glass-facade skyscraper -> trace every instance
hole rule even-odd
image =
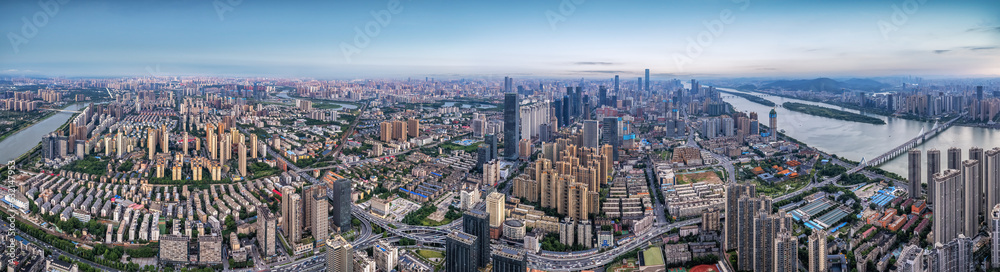
[[[520,114],[519,103],[519,99],[518,94],[514,93],[505,93],[504,114],[504,141],[505,145],[504,158],[511,160],[515,160],[518,158],[517,145],[520,140],[519,127]]]
[[[334,212],[332,220],[332,223],[339,228],[341,232],[345,231],[351,228],[351,210],[352,206],[351,193],[352,191],[350,179],[339,179],[333,183],[331,193],[333,194],[331,198]]]

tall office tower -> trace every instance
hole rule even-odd
[[[985,152],[983,159],[983,163],[981,166],[984,170],[983,175],[986,206],[991,208],[1000,203],[1000,147],[997,147]]]
[[[933,185],[935,188],[935,219],[933,223],[934,243],[946,243],[963,232],[964,225],[962,219],[964,215],[963,211],[964,205],[962,198],[964,194],[963,178],[960,170],[952,169],[947,169],[939,173],[934,174],[933,179]]]
[[[992,207],[992,209],[990,213],[989,230],[991,257],[991,267],[996,268],[1000,267],[1000,204],[997,204]]]
[[[976,160],[964,160],[963,164],[964,194],[960,200],[965,202],[964,213],[964,234],[969,237],[974,237],[979,233],[980,225],[980,202],[983,198],[980,190],[981,178],[979,174],[980,162]]]
[[[603,121],[603,130],[601,134],[603,139],[603,143],[612,145],[613,149],[612,160],[617,161],[618,159],[618,155],[621,143],[621,136],[619,136],[619,131],[621,130],[621,126],[618,117],[605,117]]]
[[[580,117],[580,119],[585,120],[592,119],[591,114],[591,100],[589,96],[590,95],[583,95],[582,101],[582,107],[581,105],[582,111]]]
[[[506,75],[504,79],[504,85],[503,90],[506,94],[507,93],[512,91],[512,80],[510,77],[506,77]]]
[[[797,272],[798,260],[797,247],[798,249],[798,241],[795,236],[791,235],[789,231],[784,231],[779,233],[773,243],[773,262],[771,271],[780,272]]]
[[[410,137],[417,137],[419,136],[420,124],[418,119],[409,119],[407,122],[406,126],[407,130],[407,135]]]
[[[598,102],[598,108],[605,105],[606,104],[607,94],[607,90],[603,85],[599,87]]]
[[[276,246],[275,242],[277,241],[276,226],[276,219],[267,206],[262,205],[255,208],[258,212],[257,229],[256,228],[258,242],[260,247],[260,251],[263,253],[264,257],[276,255]]]
[[[149,160],[153,160],[155,154],[156,142],[157,144],[156,138],[156,134],[157,134],[155,129],[151,128],[147,130],[147,140],[148,154],[148,158]]]
[[[257,158],[258,154],[258,146],[259,148],[258,138],[257,134],[250,134],[250,158]]]
[[[572,100],[569,95],[564,95],[563,100],[563,102],[562,107],[563,105],[562,117],[564,121],[562,126],[567,126],[570,124],[572,113],[571,114],[572,106]]]
[[[505,220],[505,194],[498,192],[494,192],[489,194],[486,198],[487,206],[487,211],[489,215],[489,226],[496,228],[501,227],[501,226]]]
[[[577,86],[579,87],[575,87],[573,106],[574,106],[573,112],[573,116],[575,116],[578,120],[581,119],[582,114],[583,112],[582,87]]]
[[[638,77],[636,91],[641,91],[643,88],[643,79],[642,77]]]
[[[523,272],[527,271],[527,256],[524,249],[514,248],[507,246],[500,246],[499,249],[493,251],[492,255],[493,265],[492,272]]]
[[[740,227],[738,220],[740,218],[738,211],[739,207],[738,204],[741,196],[754,197],[756,196],[755,184],[741,184],[731,183],[727,185],[726,192],[726,219],[731,218],[734,220],[726,220],[725,233],[725,240],[723,245],[724,251],[735,249],[738,247],[738,235]]]
[[[760,210],[756,212],[753,222],[753,250],[751,255],[753,255],[753,265],[754,271],[775,271],[774,265],[775,261],[774,248],[775,242],[778,238],[778,234],[784,232],[791,227],[790,217],[783,213],[775,214],[771,214],[770,206],[761,205]],[[741,256],[749,252],[739,252]]]
[[[814,231],[808,238],[808,272],[824,272],[828,271],[827,255],[827,247],[826,243],[827,239],[827,231]]]
[[[908,152],[908,169],[909,189],[910,198],[914,199],[918,199],[920,197],[921,187],[921,173],[920,169],[921,161],[921,151],[917,149],[913,149]]]
[[[459,231],[454,231],[446,236],[446,251],[449,257],[445,257],[445,271],[466,272],[476,272],[478,267],[480,254],[476,246],[477,236]]]
[[[594,148],[599,148],[599,126],[598,121],[594,120],[585,120],[583,123],[583,147]]]
[[[326,242],[327,249],[326,250],[326,263],[327,265],[326,272],[353,272],[354,263],[353,260],[354,250],[353,246],[340,235],[337,235]]]
[[[645,83],[644,90],[645,92],[649,92],[650,91],[649,82],[650,74],[649,76],[650,71],[649,69],[645,69]]]
[[[399,258],[398,248],[391,243],[384,240],[377,240],[373,252],[375,256],[377,268],[382,271],[393,271]]]
[[[239,172],[242,177],[247,177],[247,149],[245,144],[241,143],[238,146],[238,168]]]
[[[770,121],[769,126],[770,131],[771,141],[777,141],[777,135],[778,131],[777,126],[777,116],[776,112],[772,107],[772,109],[769,114]]]
[[[983,94],[983,86],[976,86],[976,90],[977,100],[982,101],[984,97]]]
[[[188,150],[189,144],[188,139],[188,133],[186,130],[183,134],[182,142],[183,154],[186,155],[188,154]]]
[[[962,150],[956,147],[952,147],[948,149],[947,165],[948,169],[952,169],[961,170],[962,168]]]
[[[490,246],[489,226],[490,222],[490,216],[485,212],[476,209],[472,209],[464,213],[463,218],[463,233],[467,233],[475,237],[474,245],[476,255],[476,266],[481,268],[485,267],[489,264]]]
[[[517,151],[517,144],[520,140],[519,130],[519,115],[520,111],[519,106],[520,104],[518,94],[514,93],[505,93],[504,124],[504,141],[505,145],[504,158],[512,161],[517,160],[518,156]]]
[[[619,93],[619,75],[615,75],[614,82],[614,93],[617,94]],[[610,101],[607,100],[607,97],[604,103],[604,104],[601,105],[604,106],[610,105]]]
[[[969,272],[976,271],[974,261],[973,263],[972,239],[960,234],[959,236],[944,243],[935,244],[932,259],[932,265],[930,271],[955,272]]]
[[[561,99],[555,99],[551,104],[556,120],[556,128],[562,127],[564,126],[563,107],[563,100]]]
[[[340,179],[333,182],[332,186],[332,201],[333,217],[331,222],[341,232],[345,232],[351,228],[351,214],[352,202],[351,198],[352,186],[351,180],[347,179]]]

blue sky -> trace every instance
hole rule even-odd
[[[1000,75],[1000,1],[877,0],[873,1],[763,0],[675,1],[538,0],[530,1],[426,1],[422,0],[326,1],[195,0],[167,1],[70,1],[48,16],[37,1],[0,2],[0,29],[9,41],[0,45],[0,74],[30,74],[59,76],[223,75],[228,76],[284,76],[330,78],[431,76],[436,77],[490,75],[586,77],[638,76],[644,68],[650,68],[654,77],[783,77],[908,75],[974,77]],[[357,31],[379,24],[377,34],[369,36],[369,43],[355,43]],[[372,13],[392,15],[383,27]],[[33,21],[27,28],[37,27],[37,33],[26,32],[24,20]],[[394,14],[386,10],[393,2],[399,2]]]

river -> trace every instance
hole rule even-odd
[[[326,100],[322,100],[322,103],[339,105],[340,106],[344,109],[355,109],[359,108],[356,105],[344,103],[339,103],[335,101]],[[283,92],[279,92],[276,96],[283,99],[293,99],[291,100],[298,99],[288,96],[288,91],[281,91]]]
[[[3,150],[0,154],[0,161],[4,164],[11,160],[15,159],[36,146],[44,135],[54,131],[67,122],[75,113],[70,112],[59,112],[37,123],[14,134],[0,142],[0,150]],[[78,103],[66,107],[65,109],[74,111],[82,109],[85,105]]]
[[[923,129],[930,129],[934,123],[915,121],[865,113],[865,115],[881,118],[886,121],[887,125],[878,125],[847,121],[815,116],[788,110],[779,106],[785,102],[795,102],[822,106],[857,113],[858,111],[827,104],[775,96],[763,97],[779,105],[775,108],[778,118],[778,129],[785,129],[785,134],[820,150],[856,161],[866,158],[873,158],[915,137]],[[972,147],[981,147],[987,150],[1000,145],[1000,131],[975,127],[953,126],[915,148],[925,151],[934,148],[942,151],[942,165],[946,165],[946,150],[951,147],[963,148],[963,158],[968,158],[968,149]],[[737,111],[752,111],[758,113],[761,124],[769,124],[767,115],[771,108],[745,99],[723,93],[723,100],[732,104]],[[906,178],[908,163],[905,153],[879,166]],[[928,180],[926,176],[926,152],[922,157],[921,172],[924,183]],[[728,88],[718,88],[727,91],[739,92]]]

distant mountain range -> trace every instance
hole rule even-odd
[[[838,93],[845,89],[850,90],[873,91],[877,91],[883,88],[889,87],[891,85],[868,79],[857,79],[857,78],[840,81],[828,78],[819,78],[807,80],[780,80],[765,84],[759,88],[763,89],[772,88],[779,88],[789,90],[834,92]]]

